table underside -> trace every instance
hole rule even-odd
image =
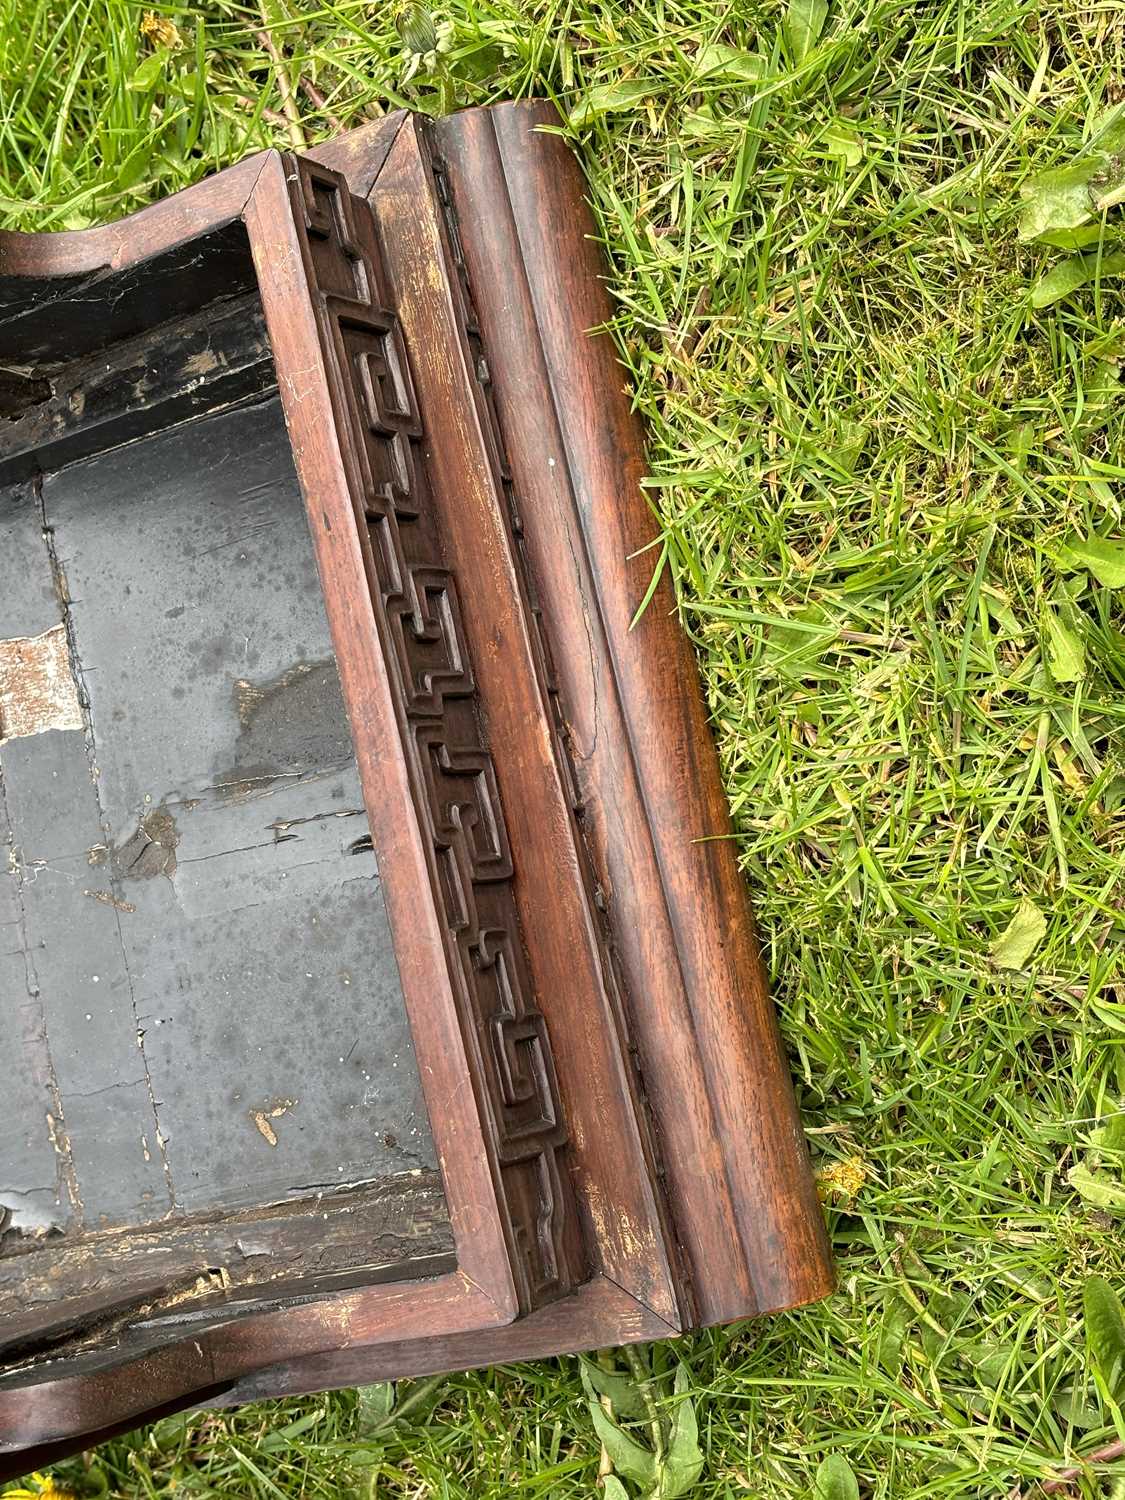
[[[105,1275],[114,1244],[185,1245],[188,1271],[227,1224],[273,1223],[259,1238],[287,1274],[449,1250],[433,1147],[312,548],[278,401],[266,394],[0,490],[0,1082],[7,1106],[0,1150],[0,1323],[32,1277],[74,1262],[75,1247],[98,1245]],[[337,1264],[309,1234],[282,1227],[306,1211],[323,1223],[339,1203],[353,1216],[365,1204],[386,1229],[389,1200],[411,1201],[414,1213],[394,1211],[382,1251],[354,1236]]]

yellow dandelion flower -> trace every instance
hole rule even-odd
[[[144,15],[140,24],[140,34],[155,47],[162,47],[177,51],[183,44],[181,35],[174,23],[166,17],[158,15],[154,12],[148,11]]]
[[[29,1477],[35,1489],[25,1488],[11,1489],[0,1492],[0,1500],[76,1500],[72,1492],[57,1485],[52,1476],[36,1472]]]
[[[854,1201],[865,1183],[867,1175],[865,1162],[861,1156],[852,1156],[838,1162],[834,1162],[816,1173],[817,1192],[822,1202]]]

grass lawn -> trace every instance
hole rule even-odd
[[[1125,547],[1118,547],[1125,493],[1125,219],[1125,5],[996,0],[903,4],[895,0],[533,0],[454,0],[436,14],[444,52],[419,59],[429,22],[356,0],[263,0],[261,13],[210,0],[143,13],[123,0],[0,0],[0,207],[8,224],[47,230],[113,218],[266,144],[297,143],[404,103],[430,111],[535,92],[555,96],[570,122],[612,257],[619,337],[651,432],[651,498],[707,682],[731,800],[839,1259],[840,1292],[823,1306],[764,1324],[725,1328],[643,1353],[662,1403],[683,1360],[705,1461],[691,1500],[741,1496],[1034,1496],[1057,1469],[1125,1438],[1122,1377],[1088,1355],[1082,1293],[1091,1275],[1125,1288],[1125,1150],[1119,1112],[1125,1091],[1122,874],[1125,823]],[[80,1494],[406,1497],[594,1496],[605,1464],[575,1359],[413,1384],[370,1390],[166,1422],[60,1468],[55,1479]],[[1125,1495],[1125,1458],[1070,1486],[1070,1495]]]

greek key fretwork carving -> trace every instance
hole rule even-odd
[[[344,279],[339,284],[319,267],[318,286],[321,293],[354,296],[361,304],[370,302],[373,290],[371,269],[358,241],[354,218],[355,207],[351,195],[336,174],[310,161],[291,159],[291,179],[296,181],[307,236],[325,244],[337,264],[329,268],[343,271]]]
[[[406,699],[406,710],[411,717],[441,715],[444,697],[469,696],[475,688],[463,642],[458,601],[452,577],[444,571],[412,564],[407,570],[402,595],[388,593],[385,598]]]
[[[471,861],[471,877],[474,882],[510,881],[514,874],[492,761],[488,753],[477,748],[451,749],[442,738],[444,731],[424,727],[417,736],[426,775],[432,837],[438,847],[448,847],[459,838],[463,839]]]
[[[371,544],[366,556],[376,616],[399,712],[419,820],[431,849],[435,894],[447,930],[461,1023],[479,1070],[521,1301],[526,1308],[566,1291],[585,1274],[574,1261],[574,1205],[565,1165],[566,1137],[547,1029],[535,1001],[520,931],[511,851],[495,767],[483,734],[458,594],[430,503],[422,417],[401,327],[385,302],[379,253],[365,203],[352,198],[342,177],[300,158],[287,158],[298,221],[304,228],[327,366],[343,416],[344,461],[354,483],[356,512]]]

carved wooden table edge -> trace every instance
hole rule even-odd
[[[0,1382],[0,1476],[16,1474],[161,1413],[648,1339],[811,1302],[832,1290],[831,1260],[774,1012],[769,999],[694,661],[664,582],[634,629],[630,622],[650,583],[652,519],[642,495],[644,440],[605,324],[613,314],[580,171],[549,105],[536,101],[467,111],[433,123],[400,112],[300,156],[267,151],[112,226],[58,235],[0,235],[0,278],[71,288],[143,262],[227,224],[245,225],[320,573],[452,1226],[457,1268],[430,1277],[293,1297],[248,1315],[218,1303],[169,1330],[162,1346],[50,1358]]]

